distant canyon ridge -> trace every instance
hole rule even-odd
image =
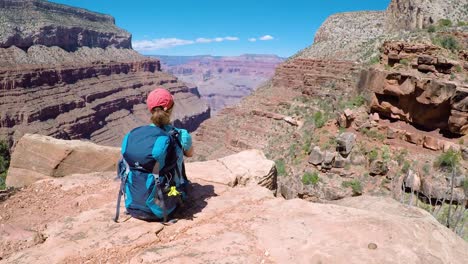
[[[155,55],[149,57],[154,57],[160,60],[162,71],[175,75],[181,80],[187,83],[191,86],[198,87],[201,97],[207,101],[213,115],[225,107],[233,105],[239,102],[242,98],[251,94],[255,89],[269,80],[274,75],[276,67],[286,59],[273,55],[246,54],[239,56],[213,56],[209,55],[191,56],[171,56]]]

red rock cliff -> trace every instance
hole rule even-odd
[[[0,2],[2,16],[0,20],[0,32],[7,32],[13,27],[16,35],[0,34],[4,39],[0,38],[0,73],[0,137],[5,137],[13,142],[25,133],[37,133],[65,139],[89,139],[94,142],[109,145],[118,145],[125,132],[134,127],[149,123],[149,114],[145,106],[146,95],[157,86],[163,86],[173,92],[176,102],[176,107],[173,118],[176,124],[192,131],[204,120],[210,117],[210,109],[200,98],[196,87],[188,87],[174,76],[161,72],[159,60],[145,58],[130,48],[130,35],[114,25],[112,17],[37,0],[27,1],[4,0]],[[38,23],[26,22],[24,15],[25,10],[34,10],[34,18]],[[44,27],[30,28],[29,23],[44,24]],[[66,17],[69,21],[64,24],[59,22]],[[63,32],[61,27],[69,27],[67,32]],[[125,41],[119,42],[120,36],[124,36]],[[89,31],[95,32],[90,35],[83,33]],[[45,34],[42,29],[50,30]]]

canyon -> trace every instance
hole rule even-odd
[[[210,160],[253,148],[264,150],[269,159],[275,160],[279,170],[278,193],[289,199],[299,198],[314,202],[324,202],[366,194],[390,196],[405,203],[421,204],[437,218],[448,203],[466,206],[468,195],[467,186],[468,158],[467,117],[466,113],[468,60],[466,55],[467,45],[467,26],[463,23],[468,17],[463,11],[464,1],[453,2],[435,1],[430,5],[423,1],[403,1],[393,0],[386,11],[347,12],[329,16],[317,31],[313,44],[299,52],[277,67],[271,82],[262,86],[235,106],[226,108],[211,119],[204,122],[195,133],[195,143],[198,147],[197,160]],[[455,155],[456,172],[452,172],[440,165],[440,159]],[[418,10],[420,17],[433,18],[417,25],[413,23],[414,15],[400,10]],[[350,153],[342,154],[342,137],[349,139]],[[444,19],[452,21],[450,26],[444,26],[438,20],[443,13]],[[457,211],[461,219],[467,219],[464,209]],[[448,4],[450,8],[442,12],[436,11]],[[466,232],[460,236],[468,237]]]
[[[468,257],[468,105],[467,96],[468,56],[466,0],[392,0],[386,11],[347,12],[330,16],[318,30],[313,43],[277,66],[273,77],[235,104],[226,107],[220,95],[213,96],[216,115],[210,118],[210,107],[203,103],[201,90],[192,84],[185,84],[172,74],[208,81],[229,74],[240,75],[248,54],[241,59],[209,57],[155,59],[142,56],[120,42],[123,31],[105,33],[111,40],[74,47],[36,43],[28,48],[9,46],[0,49],[4,65],[0,71],[1,99],[0,133],[10,136],[15,145],[6,182],[10,189],[0,192],[0,230],[0,262],[39,263],[127,262],[132,263],[174,262],[345,263],[463,263]],[[148,118],[143,96],[156,85],[167,87],[176,97],[176,125],[191,127],[196,155],[186,162],[187,174],[192,183],[188,201],[176,215],[174,223],[145,223],[122,214],[120,223],[112,222],[119,181],[115,179],[115,167],[121,149],[114,147],[122,131],[142,123]],[[244,71],[261,77],[273,68],[271,61],[260,67],[256,58]],[[42,8],[47,2],[35,0],[22,8]],[[40,134],[66,139],[88,139],[97,143],[57,139]],[[442,25],[441,18],[452,21],[451,25]],[[1,5],[19,2],[12,0],[0,1]],[[88,31],[102,32],[91,26]],[[100,20],[113,24],[107,17]]]
[[[215,114],[225,107],[233,105],[239,102],[243,97],[247,96],[251,93],[259,86],[268,81],[273,76],[275,68],[285,59],[273,55],[244,54],[246,55],[224,57],[218,56],[203,55],[197,56],[163,56],[159,55],[151,56],[160,60],[162,70],[176,76],[181,80],[187,83],[195,85],[198,89],[202,98],[207,101],[211,109],[212,114]]]
[[[192,131],[196,129],[201,122],[210,117],[210,109],[200,97],[196,87],[190,87],[173,76],[162,71],[159,60],[147,58],[131,49],[131,34],[115,26],[115,20],[110,16],[39,0],[18,1],[14,0],[1,0],[0,4],[1,8],[0,30],[2,38],[0,40],[0,94],[0,136],[4,138],[13,146],[24,133],[37,133],[65,139],[87,139],[100,144],[116,146],[120,144],[124,132],[149,122],[149,114],[145,106],[146,95],[155,88],[161,86],[172,92],[177,106],[174,112],[175,124]],[[34,14],[31,21],[30,13]]]

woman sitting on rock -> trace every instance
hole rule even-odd
[[[184,155],[190,158],[193,154],[191,137],[187,130],[175,128],[169,124],[174,106],[174,101],[170,92],[163,88],[159,88],[152,91],[147,98],[147,106],[151,114],[152,124],[136,128],[126,134],[123,140],[121,152],[123,157],[119,163],[119,172],[122,182],[119,196],[115,221],[118,221],[119,207],[121,195],[125,194],[125,206],[129,214],[136,218],[149,221],[167,220],[168,215],[176,209],[177,205],[186,198],[185,190],[188,184],[183,161]]]

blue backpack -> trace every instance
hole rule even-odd
[[[178,138],[179,134],[177,130],[173,129],[168,132],[156,126],[150,125],[136,128],[129,132],[125,137],[122,144],[122,157],[119,161],[118,166],[118,176],[121,180],[121,184],[117,201],[116,215],[113,221],[117,222],[119,217],[121,196],[125,195],[125,206],[128,213],[133,217],[148,221],[157,221],[162,220],[166,223],[169,214],[175,210],[177,206],[185,197],[185,187],[188,183],[183,162],[183,157],[180,157],[182,146]]]

